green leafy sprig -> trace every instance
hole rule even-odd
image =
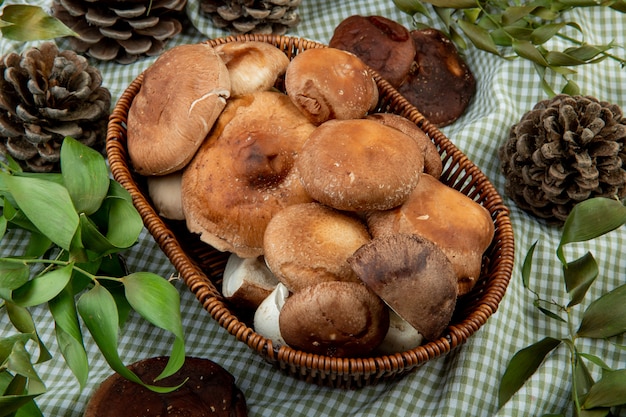
[[[560,92],[572,95],[580,94],[580,88],[570,77],[576,73],[575,67],[599,62],[608,58],[616,60],[622,67],[626,66],[626,58],[621,58],[609,52],[612,49],[625,46],[613,43],[598,45],[589,44],[585,40],[585,34],[580,24],[570,20],[565,20],[566,12],[576,8],[606,7],[620,13],[626,13],[626,0],[537,0],[528,2],[473,0],[393,0],[398,8],[413,17],[416,26],[420,28],[426,25],[418,21],[418,16],[431,17],[433,12],[439,19],[443,30],[460,50],[468,49],[469,42],[479,49],[506,59],[519,57],[532,62],[540,78],[542,87],[550,97],[557,94],[546,78],[547,71],[552,71],[562,77],[565,83]],[[550,50],[547,43],[556,36],[572,46],[562,50]],[[570,35],[573,31],[578,37]]]
[[[626,405],[626,369],[612,369],[599,357],[580,350],[580,338],[588,338],[600,341],[626,333],[626,283],[592,301],[586,308],[578,325],[574,321],[573,309],[581,304],[589,289],[599,276],[598,264],[590,252],[573,261],[566,261],[563,247],[571,243],[588,241],[621,227],[626,221],[626,208],[620,201],[600,197],[587,200],[576,205],[566,220],[556,254],[562,266],[564,287],[569,299],[568,305],[563,305],[552,299],[545,299],[531,289],[532,261],[537,242],[533,244],[527,253],[522,266],[523,286],[535,295],[534,306],[549,318],[564,324],[568,337],[546,337],[517,352],[511,359],[501,380],[499,391],[499,405],[504,405],[539,368],[548,355],[560,346],[565,346],[569,353],[569,364],[571,379],[571,396],[574,415],[584,417],[588,416],[599,417],[615,415],[615,409]],[[596,364],[602,371],[601,378],[595,381],[589,370],[588,364]],[[626,348],[610,342],[618,349]]]
[[[24,406],[38,410],[33,399],[47,390],[36,370],[36,365],[50,359],[52,355],[40,337],[29,308],[41,305],[47,306],[54,320],[57,344],[67,364],[82,387],[87,383],[89,364],[79,320],[83,322],[111,368],[126,378],[158,392],[168,392],[178,387],[163,387],[143,383],[139,377],[126,368],[118,352],[118,334],[132,309],[154,325],[171,333],[174,338],[169,361],[157,380],[172,375],[183,365],[185,354],[179,293],[166,279],[148,272],[127,272],[119,253],[135,244],[143,227],[142,219],[134,207],[129,193],[118,183],[110,178],[104,157],[98,152],[67,136],[63,142],[60,154],[61,172],[48,174],[22,172],[13,160],[0,164],[0,242],[14,231],[21,229],[29,240],[23,253],[0,258],[0,314],[7,316],[16,330],[15,334],[0,336],[0,416],[9,416]],[[29,341],[35,341],[32,354],[26,347]]]
[[[15,41],[27,41],[44,40],[67,36],[76,36],[76,33],[55,17],[49,16],[41,7],[29,5],[6,5],[2,10],[0,17],[0,32],[2,36]],[[0,0],[0,7],[4,2],[4,0]]]

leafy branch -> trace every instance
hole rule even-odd
[[[565,20],[567,12],[577,8],[606,7],[620,13],[626,13],[626,0],[538,0],[527,2],[472,0],[394,0],[395,5],[404,12],[412,16],[417,27],[427,26],[417,20],[420,15],[431,18],[433,11],[443,26],[442,29],[461,51],[468,48],[467,40],[477,48],[505,59],[521,58],[532,62],[540,78],[542,87],[551,97],[557,94],[546,78],[547,71],[551,71],[562,77],[565,83],[561,92],[573,95],[580,94],[580,88],[570,77],[576,73],[575,67],[599,62],[606,59],[616,60],[622,67],[626,67],[626,58],[622,58],[608,51],[623,46],[612,43],[599,45],[588,44],[585,40],[585,34],[580,24],[574,21]],[[572,45],[564,50],[550,50],[547,43],[554,38],[558,38]],[[578,35],[578,38],[568,34],[568,30]]]
[[[535,295],[534,305],[549,318],[561,322],[566,328],[566,337],[546,337],[517,352],[510,361],[500,383],[499,396],[500,406],[504,405],[538,369],[549,354],[560,346],[565,346],[569,352],[569,363],[571,379],[571,397],[575,416],[612,416],[616,409],[626,405],[626,369],[611,369],[600,357],[580,351],[579,338],[606,339],[626,333],[626,285],[621,285],[591,302],[583,313],[581,322],[576,326],[573,320],[573,309],[581,304],[589,289],[599,276],[599,269],[596,261],[590,252],[575,260],[569,262],[565,259],[564,248],[567,244],[586,241],[599,237],[622,226],[626,221],[626,208],[620,201],[604,198],[592,198],[576,205],[566,220],[556,254],[562,266],[564,287],[569,296],[568,305],[562,305],[555,301],[545,299],[529,287],[532,270],[532,261],[537,242],[533,244],[527,253],[522,266],[523,286]],[[588,364],[595,364],[602,369],[601,379],[595,381],[589,369]]]
[[[48,174],[22,172],[16,162],[0,163],[0,241],[18,230],[27,235],[28,242],[23,253],[0,258],[0,312],[7,315],[17,333],[0,337],[0,416],[9,416],[23,407],[39,410],[33,400],[47,390],[36,370],[36,365],[53,357],[40,337],[29,308],[46,304],[54,320],[57,343],[66,363],[82,387],[87,383],[89,364],[79,319],[83,322],[105,359],[114,371],[157,392],[168,392],[178,387],[163,387],[145,383],[125,366],[118,352],[119,330],[132,310],[154,325],[172,333],[174,340],[168,364],[157,380],[172,375],[183,365],[185,353],[178,291],[166,280],[149,272],[128,272],[119,253],[135,244],[143,227],[142,219],[132,204],[131,196],[120,184],[109,178],[106,162],[100,153],[67,136],[61,146],[61,172]],[[38,354],[27,349],[28,341],[34,341]]]

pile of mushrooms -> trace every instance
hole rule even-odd
[[[277,47],[263,42],[232,42],[214,47],[204,44],[178,46],[169,50],[144,72],[143,85],[129,108],[127,137],[129,156],[134,170],[145,177],[154,207],[165,218],[185,221],[188,229],[214,248],[231,253],[223,274],[222,295],[237,308],[254,310],[254,331],[277,343],[305,351],[332,356],[356,356],[404,351],[441,336],[450,321],[458,298],[470,291],[480,276],[482,256],[494,237],[494,224],[487,209],[439,181],[443,166],[435,144],[412,122],[396,114],[374,113],[379,98],[377,86],[363,62],[351,53],[333,48],[307,49],[290,60]]]

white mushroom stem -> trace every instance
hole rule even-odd
[[[234,254],[231,254],[226,264],[223,276],[222,288],[222,292],[225,297],[234,303],[242,307],[255,308],[272,292],[278,283],[277,279],[267,267],[264,261],[258,258],[242,258]]]
[[[173,220],[184,220],[185,218],[182,206],[182,194],[181,189],[182,171],[177,171],[171,174],[160,176],[152,176],[146,177],[149,195],[159,215],[165,218]]]
[[[286,344],[281,335],[279,323],[279,316],[286,300],[289,296],[289,290],[280,282],[271,294],[260,304],[255,313],[253,323],[256,332],[276,344]]]
[[[385,338],[381,344],[376,350],[382,354],[391,354],[406,351],[420,346],[423,342],[423,336],[413,327],[392,310],[390,312],[390,326]]]

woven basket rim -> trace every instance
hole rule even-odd
[[[490,251],[488,275],[480,277],[483,284],[473,297],[478,297],[477,306],[472,306],[462,320],[452,323],[440,338],[410,350],[393,354],[367,357],[345,358],[331,357],[300,351],[287,346],[277,346],[240,320],[229,308],[219,290],[198,265],[197,261],[184,251],[176,235],[165,220],[158,215],[136,180],[137,175],[131,171],[126,148],[125,126],[127,113],[143,81],[143,73],[136,77],[122,94],[110,116],[106,141],[106,149],[112,175],[129,193],[148,230],[206,311],[233,336],[285,372],[309,380],[323,380],[323,384],[342,387],[367,384],[403,374],[430,360],[446,354],[467,341],[496,311],[506,291],[513,270],[514,252],[513,232],[508,210],[497,191],[478,167],[471,162],[438,128],[433,125],[388,83],[376,73],[371,71],[379,87],[380,96],[387,100],[385,111],[399,113],[414,122],[436,143],[444,163],[442,181],[449,184],[459,182],[458,190],[480,202],[491,214],[495,227],[495,234]],[[284,35],[254,35],[246,34],[213,39],[203,42],[213,46],[223,43],[243,41],[259,41],[272,44],[283,50],[290,59],[301,50],[327,47],[319,42]]]

